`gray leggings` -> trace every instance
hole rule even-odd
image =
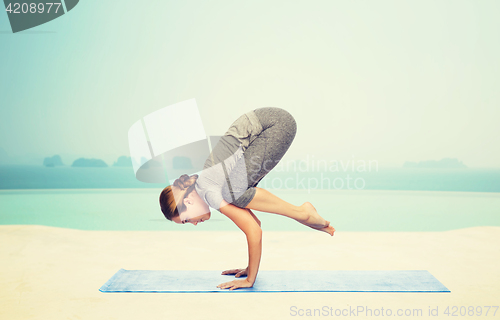
[[[253,140],[244,153],[248,182],[248,188],[240,197],[231,203],[241,208],[245,208],[255,195],[256,190],[255,188],[258,184],[278,163],[282,158],[292,143],[296,134],[296,122],[292,115],[285,110],[274,107],[266,107],[253,110],[258,118],[263,128],[262,132]]]

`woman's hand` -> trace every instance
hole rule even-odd
[[[232,275],[234,274],[236,278],[243,276],[247,276],[248,272],[248,267],[244,269],[232,269],[224,271],[220,274],[225,275]]]
[[[217,287],[221,289],[225,289],[229,288],[229,290],[233,290],[239,288],[249,288],[253,286],[253,283],[250,283],[247,279],[244,279],[240,280],[235,280],[228,282],[220,284]]]

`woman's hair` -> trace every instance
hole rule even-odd
[[[182,176],[175,180],[173,184],[163,189],[160,195],[159,199],[161,210],[164,215],[167,219],[171,221],[173,217],[177,216],[186,209],[183,199],[194,189],[196,180],[199,176],[195,174],[190,176],[183,174]]]

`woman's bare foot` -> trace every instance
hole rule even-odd
[[[319,215],[313,205],[309,202],[305,202],[304,204],[299,207],[303,208],[307,216],[306,220],[300,222],[305,225],[317,230],[323,231],[333,236],[335,229],[331,226],[329,221],[327,221]]]
[[[334,235],[335,229],[334,230],[333,226],[329,225],[330,226],[320,229],[316,229],[322,231],[323,231],[331,235],[332,236]]]

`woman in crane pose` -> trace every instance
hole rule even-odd
[[[245,234],[248,242],[249,262],[247,268],[226,270],[221,273],[238,277],[247,275],[246,279],[238,279],[217,285],[220,289],[232,289],[252,287],[256,279],[261,258],[262,242],[261,222],[251,210],[257,210],[286,216],[314,229],[325,232],[333,236],[335,230],[330,223],[321,217],[311,203],[307,202],[299,206],[292,205],[264,189],[256,187],[260,180],[275,167],[291,145],[296,133],[296,123],[292,115],[283,109],[272,107],[254,109],[238,118],[219,141],[208,158],[200,175],[183,175],[171,185],[162,190],[159,198],[161,210],[167,219],[180,224],[191,223],[195,225],[210,219],[210,207],[214,208],[232,220]]]

